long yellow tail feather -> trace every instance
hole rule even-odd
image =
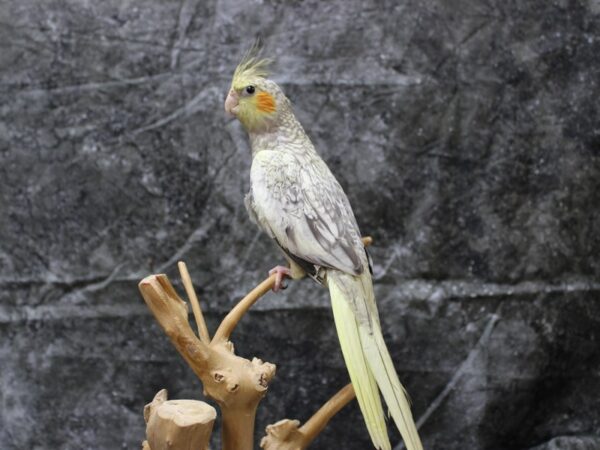
[[[390,450],[391,446],[387,433],[382,405],[377,385],[361,349],[360,333],[358,324],[353,313],[343,295],[335,283],[329,283],[333,314],[344,358],[357,399],[369,433],[375,447],[381,450]]]
[[[423,450],[422,444],[418,435],[406,393],[399,380],[382,335],[369,274],[355,277],[335,271],[328,271],[328,282],[335,322],[343,354],[357,397],[362,412],[373,443],[376,448],[386,449],[390,448],[378,387],[382,394],[390,413],[404,440],[407,450]]]

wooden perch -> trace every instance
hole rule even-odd
[[[162,274],[148,276],[139,283],[139,288],[148,307],[179,353],[202,382],[205,394],[217,402],[222,411],[222,450],[252,450],[256,409],[275,373],[276,366],[256,358],[249,360],[236,356],[229,338],[243,316],[255,302],[272,289],[275,283],[275,275],[270,276],[257,286],[236,305],[224,319],[211,340],[204,318],[185,263],[179,262],[179,269],[186,292],[191,302],[199,337],[193,331],[189,323],[187,305],[178,295],[166,275]],[[209,413],[195,414],[189,400],[178,400],[174,409],[162,411],[162,405],[167,403],[166,391],[160,391],[151,404],[147,405],[144,414],[148,427],[148,440],[143,443],[143,450],[162,450],[164,441],[170,450],[191,449],[192,445],[177,447],[171,443],[192,439],[192,427],[199,440],[192,440],[195,449],[206,449],[204,438],[208,442],[213,423],[204,422],[195,429],[191,421],[181,419],[183,410],[190,412],[196,421]],[[261,442],[262,447],[269,450],[297,450],[306,448],[322,430],[333,416],[356,396],[350,383],[335,395],[300,428],[299,422],[285,419],[267,428],[267,435]],[[364,237],[363,242],[366,247],[372,243],[371,237]]]
[[[210,337],[199,303],[198,299],[196,294],[185,262],[179,260],[178,265],[181,278],[188,297],[190,301],[201,341],[207,344],[210,342]]]
[[[213,339],[213,342],[226,341],[228,340],[235,327],[243,316],[255,302],[272,289],[275,283],[276,275],[271,275],[257,286],[238,303],[223,320],[217,330]]]
[[[355,397],[355,393],[352,384],[348,384],[343,388],[319,409],[304,425],[300,426],[300,422],[296,420],[283,419],[276,423],[266,427],[266,436],[262,438],[260,445],[264,450],[302,450],[308,447],[317,436],[325,427],[334,415],[336,414]]]
[[[216,410],[205,402],[192,400],[175,400],[167,401],[167,392],[164,388],[156,394],[153,401],[144,408],[144,417],[147,425],[146,432],[147,440],[143,444],[143,450],[208,450],[209,443],[214,422],[216,418]]]
[[[224,450],[251,450],[253,446],[253,439],[255,415],[258,404],[265,394],[269,383],[275,373],[275,365],[263,362],[255,357],[252,361],[236,356],[233,352],[233,345],[225,338],[212,340],[209,345],[201,341],[194,333],[189,325],[187,305],[177,294],[166,275],[152,275],[140,281],[139,288],[146,303],[172,343],[202,382],[206,394],[217,402],[221,408],[223,420],[222,434]],[[232,323],[231,330],[240,319],[241,314]]]

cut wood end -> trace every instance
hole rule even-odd
[[[257,390],[266,392],[268,388],[270,382],[275,375],[276,371],[276,365],[268,362],[264,362],[260,359],[256,357],[252,359],[252,365],[254,369],[256,376],[256,384]]]
[[[373,238],[370,236],[366,236],[362,238],[363,245],[366,247],[371,245],[373,242]]]
[[[216,419],[217,414],[215,408],[205,402],[194,400],[171,400],[163,403],[157,411],[160,417],[166,420],[170,420],[180,427],[186,427],[198,424],[204,424],[212,422]]]
[[[140,291],[144,300],[159,322],[162,320],[156,315],[166,315],[166,317],[172,317],[175,315],[182,320],[187,320],[188,312],[188,305],[179,296],[173,287],[168,278],[165,274],[154,274],[143,279],[138,285]]]
[[[161,389],[155,396],[152,403],[161,404],[168,400],[168,393],[167,389]]]
[[[287,438],[291,433],[299,428],[300,424],[299,420],[282,419],[274,424],[268,425],[266,428],[266,433],[273,436],[283,439]]]
[[[145,405],[143,413],[146,424],[149,420],[154,411],[168,399],[168,391],[165,389],[161,389],[154,397],[151,403]]]
[[[143,278],[138,284],[138,286],[141,290],[142,286],[148,286],[157,283],[157,277],[166,277],[166,275],[164,274],[153,274]]]
[[[207,450],[214,422],[216,418],[216,409],[204,402],[193,400],[170,400],[157,405],[151,414],[146,427],[146,435],[149,446],[154,450]],[[160,392],[155,398],[159,396]]]
[[[297,420],[284,419],[266,427],[266,435],[261,440],[260,447],[266,450],[300,450],[305,448],[304,441],[302,434],[299,430],[300,422]]]

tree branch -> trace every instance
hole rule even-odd
[[[327,402],[301,427],[298,420],[283,419],[276,423],[266,427],[266,436],[262,438],[260,445],[264,450],[303,450],[309,446],[316,437],[325,427],[331,419],[337,413],[353,399],[355,398],[355,393],[352,385],[348,384],[343,388]]]
[[[352,400],[355,398],[355,392],[351,383],[349,383],[337,393],[318,410],[299,430],[303,434],[305,435],[305,443],[307,447],[325,427],[331,419],[337,413]]]
[[[208,345],[210,342],[210,337],[195,290],[188,271],[185,262],[179,260],[178,267],[183,284],[192,307],[200,339],[204,343]]]
[[[228,340],[235,327],[243,316],[249,309],[252,305],[273,288],[275,281],[275,275],[271,275],[257,286],[238,303],[228,314],[223,320],[217,330],[213,338],[213,342]]]
[[[186,304],[177,294],[166,275],[152,275],[143,279],[139,284],[139,288],[147,305],[175,347],[187,363],[199,377],[206,371],[212,353],[209,347],[198,339],[190,327],[188,320],[188,309]]]

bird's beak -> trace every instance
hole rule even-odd
[[[239,97],[237,93],[234,89],[231,89],[228,94],[225,102],[224,106],[226,113],[232,116],[236,116],[238,111],[239,103]]]

